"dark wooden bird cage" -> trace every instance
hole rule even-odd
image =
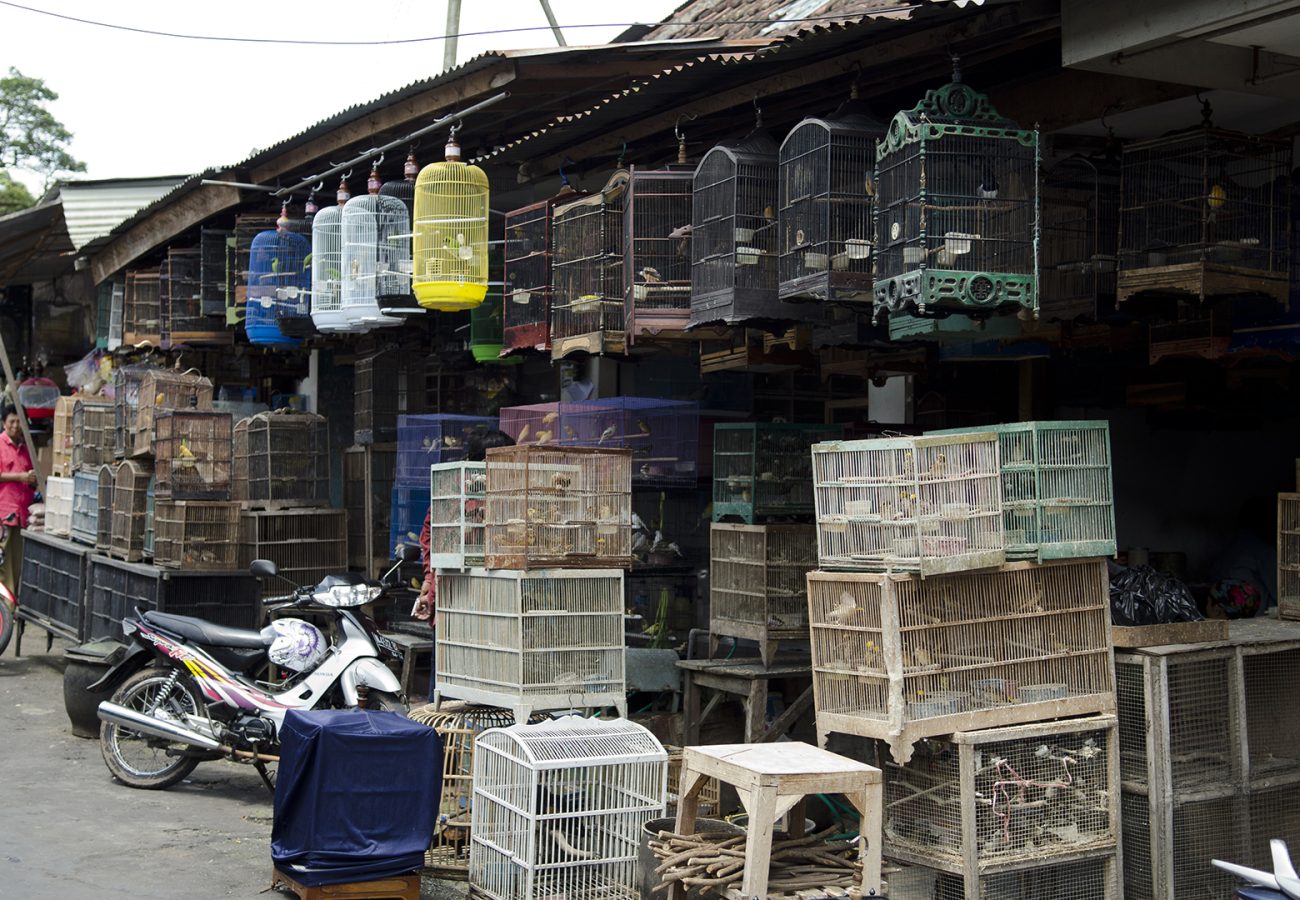
[[[192,370],[184,372],[155,368],[142,373],[134,408],[134,419],[126,436],[125,456],[147,456],[153,453],[156,416],[165,410],[212,410],[213,388],[211,381]]]
[[[426,412],[429,397],[427,381],[428,363],[425,357],[406,350],[390,349],[359,358],[355,366],[354,395],[354,442],[361,445],[390,443],[397,441],[398,421],[400,415]]]
[[[566,186],[557,196],[509,212],[505,215],[503,351],[506,355],[519,350],[550,351],[550,319],[553,294],[552,269],[552,212],[557,204],[579,198],[579,194]]]
[[[234,333],[224,327],[224,321],[205,314],[202,294],[203,248],[169,250],[166,258],[160,268],[160,302],[163,327],[169,346],[191,344],[209,344],[232,343]]]
[[[328,505],[330,464],[328,426],[325,417],[309,413],[282,409],[261,413],[241,420],[233,428],[233,498],[243,502],[246,509]]]
[[[167,500],[159,494],[155,502],[153,525],[154,536],[153,559],[156,566],[197,570],[234,570],[239,564],[240,506],[236,501],[217,501]]]
[[[1175,295],[1202,301],[1210,297],[1253,294],[1266,296],[1285,304],[1288,294],[1292,148],[1291,140],[1274,140],[1222,130],[1207,126],[1126,147],[1122,159],[1118,294],[1119,302],[1143,293]]]
[[[157,347],[162,343],[162,326],[160,296],[160,272],[156,269],[134,270],[126,272],[123,312],[123,328],[122,343],[128,345],[147,343]]]
[[[97,552],[105,554],[109,552],[112,539],[114,512],[114,487],[117,465],[112,463],[105,463],[96,469],[97,485],[97,503],[102,514],[98,516],[96,523],[96,536],[94,547]]]
[[[73,404],[71,428],[71,465],[74,470],[97,472],[102,465],[112,461],[114,454],[114,436],[115,413],[113,402],[107,398],[86,396],[76,398]]]
[[[230,413],[190,410],[164,410],[154,417],[154,435],[155,491],[158,499],[185,500],[226,500],[230,496],[232,480],[232,425]]]
[[[139,407],[141,386],[144,379],[149,373],[159,371],[156,366],[144,364],[130,364],[114,368],[113,375],[114,437],[113,452],[114,458],[122,458],[134,452],[137,416]]]
[[[128,562],[142,560],[144,553],[145,519],[148,487],[152,476],[152,466],[149,460],[127,460],[117,466],[114,475],[109,553],[114,557]]]
[[[1073,155],[1045,169],[1041,193],[1040,315],[1050,321],[1069,321],[1081,318],[1092,318],[1113,305],[1116,287],[1118,262],[1119,167],[1117,158]]]
[[[629,345],[639,338],[680,333],[689,325],[691,305],[691,225],[693,169],[684,166],[685,155],[682,151],[677,165],[659,169],[642,169],[631,166],[624,226],[624,285],[626,334]]]
[[[201,315],[214,320],[210,325],[221,326],[225,325],[225,299],[227,243],[232,233],[226,230],[205,228],[200,230],[198,289]]]
[[[243,511],[240,516],[240,527],[238,567],[246,570],[254,559],[269,559],[276,563],[280,573],[295,583],[315,585],[327,575],[335,575],[347,569],[347,512],[341,509],[285,509],[273,511]],[[273,580],[267,579],[262,581],[262,591],[265,596],[284,592]]]
[[[875,188],[872,172],[876,142],[884,135],[884,126],[851,99],[829,116],[807,118],[794,127],[781,144],[779,154],[778,251],[780,255],[778,295],[783,300],[808,300],[870,304],[872,296],[873,221]]]
[[[551,345],[552,357],[558,359],[578,351],[596,354],[622,353],[626,350],[624,295],[624,222],[629,172],[619,168],[600,192],[578,200],[554,206],[552,214],[552,274]]]
[[[951,84],[927,92],[915,108],[897,113],[878,147],[876,171],[877,209],[876,312],[987,315],[1004,308],[1024,308],[1036,314],[1039,306],[1039,140],[1037,130],[1025,130],[997,113],[988,98],[960,82],[958,73]]]
[[[254,238],[264,231],[275,228],[277,215],[265,213],[253,213],[236,216],[234,229],[226,242],[226,273],[225,312],[227,325],[241,325],[244,321],[246,312],[251,248]]]

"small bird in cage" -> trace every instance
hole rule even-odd
[[[452,435],[444,435],[442,441],[445,446],[453,449],[461,447],[463,443],[462,439],[460,437]]]
[[[544,444],[550,441],[553,435],[553,432],[549,430],[539,430],[536,435],[535,443],[538,445]]]
[[[546,425],[555,421],[558,417],[558,412],[553,411],[546,414],[541,420],[541,424]]]
[[[613,438],[617,431],[617,424],[611,424],[603,430],[598,439],[598,445],[602,445],[607,441]]]
[[[648,284],[661,283],[663,280],[658,270],[652,267],[643,267],[639,273],[643,282]]]
[[[526,439],[530,432],[530,423],[525,423],[520,430],[516,438],[516,444],[522,444]]]
[[[998,198],[999,194],[999,183],[995,172],[990,168],[985,173],[981,181],[979,188],[979,197],[984,200],[994,200]]]
[[[637,424],[639,430],[642,435],[647,436],[651,435],[651,427],[642,419],[638,419]]]
[[[575,431],[571,425],[565,424],[563,427],[563,431],[566,439],[570,441],[576,440],[577,436]]]
[[[568,489],[572,483],[572,477],[566,473],[560,472],[552,473],[551,482],[552,487],[556,489]]]

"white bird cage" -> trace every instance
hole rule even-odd
[[[49,476],[46,480],[44,492],[45,502],[45,522],[44,529],[47,534],[65,537],[70,535],[73,510],[74,479],[70,477]]]
[[[430,494],[430,538],[429,565],[438,569],[463,569],[483,566],[484,548],[486,489],[485,463],[479,462],[450,462],[431,465]]]
[[[475,740],[470,865],[470,882],[478,895],[499,900],[557,899],[632,900],[639,897],[637,863],[642,828],[647,821],[664,815],[668,755],[657,739],[644,727],[624,720],[605,721],[572,716],[549,722],[487,730]]]
[[[819,557],[822,568],[873,571],[919,572],[923,576],[994,567],[1005,562],[998,436],[988,431],[963,434],[818,443],[812,449]]]
[[[366,330],[353,324],[342,310],[342,209],[351,197],[346,181],[341,179],[337,193],[337,205],[318,210],[313,218],[311,231],[312,255],[311,317],[318,331],[323,333],[352,332]]]
[[[627,714],[623,625],[623,572],[609,569],[520,571],[475,569],[467,572],[438,572],[436,602],[437,609],[435,703],[445,697],[513,709],[517,722],[525,722],[533,710],[617,708],[622,716]]]
[[[404,203],[394,197],[379,195],[381,184],[377,171],[372,170],[368,182],[368,194],[351,198],[343,208],[341,229],[342,263],[341,309],[352,327],[376,328],[402,324],[402,318],[384,315],[380,310],[379,297],[409,292],[411,273],[410,242],[410,214]]]

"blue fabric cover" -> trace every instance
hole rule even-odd
[[[281,734],[281,754],[276,782],[272,850],[273,864],[306,886],[369,880],[408,873],[421,868],[434,828],[441,793],[442,745],[436,730],[391,712],[352,710],[288,711]]]
[[[1287,900],[1286,895],[1281,892],[1272,890],[1268,888],[1255,886],[1243,886],[1238,888],[1237,897],[1243,900]]]

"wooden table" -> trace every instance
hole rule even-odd
[[[425,630],[429,637],[423,637],[401,632],[382,632],[383,636],[399,647],[402,653],[402,664],[399,678],[403,693],[409,698],[412,694],[413,683],[417,661],[422,654],[428,654],[431,666],[434,647],[432,633],[426,626]]]
[[[683,670],[684,744],[700,744],[701,725],[730,694],[739,699],[745,711],[745,740],[750,743],[762,743],[774,740],[789,731],[799,718],[813,706],[813,696],[810,660],[778,661],[765,668],[759,660],[722,660],[681,660],[676,664]],[[772,680],[798,680],[807,685],[770,727],[763,728],[770,686]],[[706,688],[715,694],[701,708],[701,694]]]
[[[883,801],[883,783],[881,770],[801,742],[784,742],[777,744],[740,744],[685,747],[675,832],[685,835],[694,833],[700,791],[710,777],[734,787],[749,817],[745,850],[745,867],[739,895],[748,898],[767,898],[774,822],[789,811],[791,836],[803,836],[806,795],[822,793],[844,795],[860,814],[860,852],[863,865],[862,895],[866,897],[880,892]],[[672,900],[685,900],[685,887],[679,882],[673,886]]]

